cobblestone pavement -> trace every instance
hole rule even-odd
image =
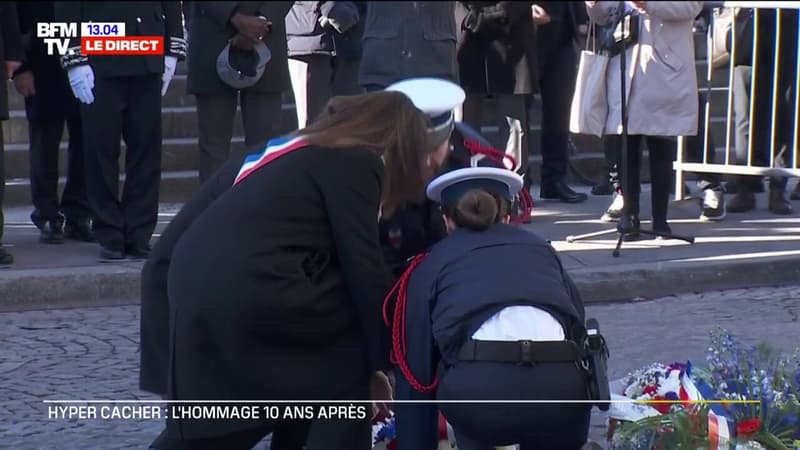
[[[138,306],[0,313],[0,447],[12,449],[100,449],[145,448],[163,427],[161,421],[111,420],[78,420],[48,419],[48,410],[42,399],[147,399],[152,397],[137,390],[138,358]],[[701,362],[708,343],[708,333],[716,325],[723,326],[747,342],[766,341],[783,350],[790,350],[799,343],[800,286],[774,288],[759,288],[674,296],[643,302],[590,306],[586,315],[598,318],[611,348],[610,374],[613,379],[652,361],[670,362],[687,358]],[[593,422],[592,436],[597,439],[602,434],[603,417],[598,415]]]

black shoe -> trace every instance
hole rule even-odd
[[[642,236],[640,232],[640,220],[638,215],[631,215],[629,224],[623,224],[622,216],[619,221],[617,226],[619,232],[624,232],[624,236],[623,239],[625,242],[629,242],[642,240]],[[626,225],[628,225],[627,229]]]
[[[125,259],[125,254],[122,250],[101,246],[100,254],[100,258],[101,262],[116,262],[121,261]]]
[[[654,238],[661,240],[671,239],[672,232],[670,227],[666,221],[657,221],[659,222],[653,221],[653,232],[658,235]]]
[[[64,226],[64,238],[84,242],[94,242],[95,240],[94,235],[91,229],[90,223],[88,220],[80,221],[75,221],[67,220]]]
[[[540,191],[540,197],[543,199],[551,199],[558,200],[565,203],[578,203],[586,201],[588,197],[586,194],[573,191],[565,182],[557,182],[555,183],[542,184]]]
[[[13,264],[14,260],[13,256],[9,253],[0,245],[0,266],[7,266]]]
[[[40,228],[40,242],[47,244],[64,244],[64,235],[61,222],[56,220],[46,220]]]
[[[143,259],[147,259],[151,250],[150,245],[133,245],[127,247],[125,252],[127,256],[131,259],[139,260]]]

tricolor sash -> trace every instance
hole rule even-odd
[[[301,137],[281,137],[270,140],[264,150],[260,153],[255,153],[247,156],[233,184],[235,186],[248,176],[267,164],[293,151],[304,147],[308,145]]]

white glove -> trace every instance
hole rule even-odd
[[[161,93],[162,97],[166,94],[170,83],[173,78],[175,73],[178,60],[175,56],[167,55],[169,56],[165,56],[164,63],[164,72],[162,76],[162,89]]]
[[[95,76],[93,70],[89,64],[83,64],[69,69],[68,74],[72,90],[75,96],[81,103],[90,104],[94,102],[94,96],[92,90],[94,87]]]

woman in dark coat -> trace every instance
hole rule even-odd
[[[386,377],[380,374],[389,368],[387,335],[380,323],[381,301],[392,281],[384,265],[378,237],[377,219],[379,210],[392,211],[414,196],[429,176],[430,168],[440,164],[446,153],[430,146],[426,133],[428,121],[406,96],[395,92],[334,98],[318,121],[289,138],[273,139],[262,154],[245,162],[231,187],[208,206],[183,233],[172,254],[168,278],[168,295],[170,306],[170,347],[167,397],[171,400],[332,399],[367,399],[371,377],[384,390]],[[167,434],[190,448],[250,448],[281,423],[275,420],[175,420],[167,420]],[[369,419],[361,420],[322,420],[312,423],[306,445],[307,450],[355,450],[371,448]]]
[[[583,302],[551,245],[531,232],[508,225],[508,209],[512,194],[522,186],[522,178],[510,171],[496,168],[466,168],[443,174],[428,187],[428,197],[442,205],[449,236],[435,245],[425,257],[416,259],[399,283],[400,290],[393,314],[393,348],[399,371],[395,399],[400,400],[550,400],[588,400],[588,373],[583,368],[583,347],[577,344],[585,337]],[[531,405],[442,403],[441,411],[453,428],[459,450],[486,450],[495,446],[519,444],[522,450],[535,449],[578,450],[587,440],[591,405]],[[437,448],[437,407],[422,403],[397,407],[398,450],[429,450]]]

